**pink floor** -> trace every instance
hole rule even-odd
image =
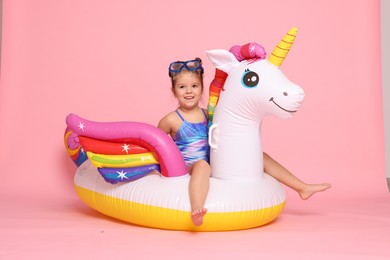
[[[390,259],[389,245],[390,223],[390,196],[384,193],[379,195],[356,198],[333,198],[320,194],[308,201],[301,201],[295,198],[289,199],[286,208],[276,221],[266,226],[248,230],[229,232],[218,232],[196,233],[150,229],[120,222],[104,216],[85,206],[75,198],[59,198],[55,200],[48,198],[38,198],[29,201],[13,200],[1,204],[0,226],[1,232],[0,259],[128,259],[167,259],[257,259],[264,257],[277,259]],[[293,198],[295,193],[288,196]]]

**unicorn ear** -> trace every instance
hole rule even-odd
[[[214,67],[223,71],[229,74],[230,72],[240,64],[234,55],[230,52],[226,50],[220,49],[216,49],[218,50],[212,50],[206,51],[208,58],[212,63]]]

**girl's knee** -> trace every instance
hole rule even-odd
[[[197,171],[204,173],[202,174],[206,174],[210,175],[211,173],[211,168],[209,164],[209,163],[204,160],[199,160],[194,164],[192,168],[192,172],[199,172]]]
[[[194,164],[198,167],[210,167],[209,163],[204,160],[200,160],[198,161]]]

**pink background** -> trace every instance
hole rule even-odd
[[[3,5],[3,23],[0,101],[0,154],[2,169],[0,187],[0,259],[33,259],[130,258],[141,259],[162,258],[251,259],[260,257],[302,259],[388,259],[390,255],[390,198],[386,187],[380,64],[380,1],[364,0],[322,1],[300,0],[257,1],[245,0],[236,2],[218,1],[112,1],[94,0],[52,1],[4,0]],[[73,190],[73,176],[76,169],[66,153],[63,142],[66,115],[71,112],[91,120],[102,121],[130,120],[156,124],[163,115],[175,108],[176,102],[170,91],[167,66],[172,60],[199,57],[203,59],[206,73],[205,84],[210,84],[214,70],[204,54],[206,49],[225,48],[254,41],[262,44],[269,53],[286,32],[293,26],[299,27],[298,37],[282,68],[286,75],[305,89],[306,99],[296,116],[286,121],[268,117],[263,124],[263,138],[265,150],[303,180],[310,182],[331,182],[333,186],[329,191],[316,195],[308,201],[301,201],[293,190],[287,189],[287,208],[276,221],[267,226],[238,232],[196,233],[156,230],[123,223],[101,215],[83,204]],[[207,88],[203,105],[207,101]]]

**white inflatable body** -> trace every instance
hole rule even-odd
[[[210,178],[210,190],[206,202],[208,212],[205,217],[203,226],[198,227],[194,226],[191,221],[190,214],[191,210],[188,192],[189,175],[169,178],[153,173],[137,180],[123,184],[113,185],[105,181],[88,159],[78,168],[74,179],[76,190],[80,198],[88,205],[106,215],[128,222],[139,225],[164,229],[200,231],[219,231],[245,229],[263,225],[275,219],[283,209],[285,198],[284,191],[278,182],[270,176],[266,175],[256,181],[250,182],[239,182],[222,180],[214,178]]]

